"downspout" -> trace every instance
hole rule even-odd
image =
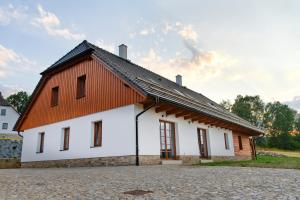
[[[138,136],[139,138],[138,129],[138,118],[144,113],[155,106],[159,101],[159,98],[156,98],[155,101],[155,103],[154,103],[148,107],[146,108],[142,111],[136,115],[135,119],[136,135],[136,166],[139,166],[139,140]]]
[[[22,139],[23,137],[20,133],[20,131],[18,131],[18,137],[19,135]]]

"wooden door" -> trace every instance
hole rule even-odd
[[[175,124],[171,122],[164,121],[160,121],[160,136],[161,152],[160,157],[163,159],[176,159],[176,155],[175,132]]]
[[[198,135],[198,141],[200,156],[202,158],[208,158],[208,153],[207,136],[207,131],[204,129],[197,128],[199,129],[197,129]]]

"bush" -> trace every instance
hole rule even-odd
[[[267,148],[275,148],[287,150],[300,150],[300,135],[294,135],[296,136],[289,134],[282,134],[275,137],[276,136],[267,136],[261,137],[256,139],[256,145],[260,147]]]

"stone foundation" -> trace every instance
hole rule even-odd
[[[250,156],[213,156],[210,158],[214,161],[222,161],[229,160],[233,161],[246,160],[250,160],[253,158]]]
[[[183,161],[183,164],[196,164],[200,162],[200,160],[211,160],[216,161],[233,160],[250,160],[253,158],[250,156],[212,156],[208,158],[200,158],[199,156],[195,156],[181,155],[182,156],[178,156],[178,159]]]
[[[143,155],[139,157],[140,163],[140,165],[160,165],[161,163],[160,155]]]
[[[131,156],[123,156],[105,157],[89,158],[77,159],[55,160],[42,161],[22,162],[21,165],[22,168],[40,168],[63,167],[83,167],[106,166],[126,166],[135,165],[135,155]],[[159,155],[143,155],[139,157],[140,161],[140,165],[161,165],[161,160]],[[253,159],[249,156],[213,156],[209,159],[216,161],[227,160],[248,160]],[[182,160],[183,164],[196,164],[200,162],[201,158],[199,156],[195,156],[181,155],[183,156],[178,156],[177,160]]]
[[[182,160],[183,164],[196,164],[200,162],[200,157],[198,156],[180,155],[182,156],[178,156],[178,160]]]
[[[55,160],[42,161],[22,162],[20,167],[25,168],[42,168],[63,167],[84,167],[105,166],[126,166],[135,165],[136,163],[135,156],[116,156],[112,157],[105,157],[89,158],[77,159]],[[140,156],[140,165],[156,165],[161,164],[160,156],[156,156],[148,155],[146,156]]]

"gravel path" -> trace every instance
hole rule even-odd
[[[255,168],[221,167],[201,167],[179,166],[144,166],[140,167],[110,167],[76,168],[28,169],[5,169],[0,170],[0,199],[89,199],[273,199],[300,199],[300,170],[269,169]],[[152,191],[154,192],[140,196],[134,196],[123,193],[135,189]]]

